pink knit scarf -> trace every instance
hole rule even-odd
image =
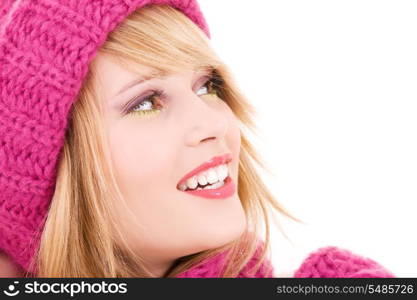
[[[373,260],[368,258],[357,255],[347,250],[338,248],[333,246],[319,248],[319,249],[309,254],[307,258],[302,262],[299,268],[294,272],[293,277],[298,278],[306,277],[321,278],[376,278],[395,277],[395,275]],[[176,276],[178,278],[214,278],[219,277],[220,270],[224,263],[225,254],[222,253]],[[258,271],[252,275],[250,271],[258,260],[259,251],[257,251],[253,257],[237,276],[239,278],[274,278],[273,268],[269,260],[265,260]]]

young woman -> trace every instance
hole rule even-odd
[[[208,27],[196,1],[40,1],[6,1],[1,9],[0,38],[1,87],[0,122],[1,167],[0,182],[0,248],[7,256],[2,258],[4,263],[14,262],[17,266],[9,272],[21,272],[23,276],[47,277],[277,277],[269,261],[269,214],[277,212],[296,221],[276,200],[263,183],[254,165],[265,166],[245,134],[245,130],[254,130],[253,108],[238,88],[230,71],[211,48]],[[388,271],[373,273],[368,270],[382,269],[374,262],[334,248],[324,248],[304,262],[295,276],[326,275],[330,272],[314,273],[316,260],[329,253],[349,264],[361,260],[349,273],[333,272],[334,276],[356,276],[365,270],[367,276],[392,276]],[[261,227],[265,229],[265,237],[260,236]]]

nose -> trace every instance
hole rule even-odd
[[[185,141],[186,145],[191,147],[196,146],[202,142],[205,142],[211,140],[222,140],[226,134],[228,126],[228,118],[227,113],[223,106],[219,103],[220,99],[208,98],[212,96],[203,97],[197,95],[191,90],[190,96],[186,97],[184,104],[186,108],[185,121],[187,125],[186,126]]]

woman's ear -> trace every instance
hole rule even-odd
[[[15,263],[4,253],[0,251],[0,278],[15,277],[23,277],[23,273],[20,267]]]

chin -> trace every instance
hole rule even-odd
[[[200,240],[200,251],[211,249],[215,248],[220,247],[237,239],[245,232],[247,225],[246,218],[245,215],[232,223],[230,222],[226,222],[217,226],[215,228],[211,227],[207,228],[206,229],[203,235],[202,233],[199,238]],[[203,238],[203,240],[200,239]]]

